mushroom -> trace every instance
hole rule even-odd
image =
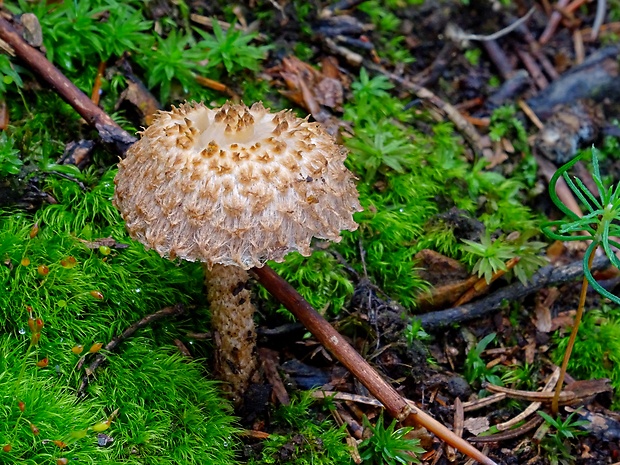
[[[313,237],[339,241],[340,230],[354,230],[357,226],[351,215],[361,210],[353,176],[343,165],[346,154],[318,124],[294,117],[290,112],[270,113],[259,103],[252,106],[226,104],[218,110],[207,109],[203,104],[186,104],[169,112],[160,112],[151,126],[142,133],[142,138],[127,151],[126,158],[119,163],[114,202],[121,212],[131,236],[165,257],[204,261],[214,329],[220,334],[221,346],[218,351],[219,376],[228,380],[233,400],[238,402],[255,368],[253,310],[246,284],[250,267],[261,283],[285,305],[328,350],[382,402],[390,415],[406,424],[419,424],[483,465],[496,465],[489,458],[420,409],[411,405],[360,356],[334,328],[287,283],[264,263],[268,260],[282,261],[287,252],[296,250],[305,255],[311,252],[310,243]]]
[[[200,103],[183,105],[168,112],[160,112],[119,164],[114,201],[121,212],[130,235],[164,257],[204,262],[213,329],[220,335],[215,367],[221,380],[225,380],[234,400],[238,404],[256,368],[254,352],[256,336],[253,320],[254,309],[247,286],[249,268],[262,267],[267,260],[282,261],[288,252],[297,251],[306,256],[312,252],[310,244],[313,237],[339,242],[341,230],[355,230],[357,225],[352,218],[353,213],[361,210],[353,174],[343,165],[347,153],[317,124],[295,117],[289,110],[271,114],[260,102],[248,107],[242,104],[226,104],[218,109],[210,109]]]

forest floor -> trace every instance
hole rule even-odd
[[[142,389],[155,399],[156,383],[191,401],[224,409],[221,432],[235,447],[224,463],[404,463],[415,458],[403,452],[414,443],[425,449],[416,456],[424,464],[468,463],[466,458],[425,430],[391,431],[366,389],[265,291],[252,287],[258,306],[258,353],[262,376],[247,392],[243,408],[234,413],[218,405],[212,385],[197,384],[213,370],[213,340],[199,266],[162,264],[158,256],[131,242],[110,202],[116,163],[140,127],[148,126],[154,112],[193,99],[216,107],[228,99],[249,105],[259,100],[274,110],[289,108],[320,123],[351,151],[347,165],[356,175],[363,211],[354,217],[361,227],[337,245],[316,244],[311,258],[294,255],[273,267],[304,295],[400,393],[502,464],[620,464],[620,308],[591,286],[586,297],[586,311],[565,382],[570,397],[555,420],[551,416],[551,396],[576,313],[589,242],[556,242],[542,234],[543,222],[565,218],[547,191],[556,169],[580,156],[571,171],[594,192],[597,179],[614,186],[620,174],[620,44],[620,4],[616,1],[366,1],[344,0],[331,4],[273,0],[234,5],[205,2],[76,2],[74,7],[5,2],[3,15],[34,48],[41,50],[102,112],[81,111],[71,89],[67,106],[50,85],[50,70],[39,69],[12,43],[0,64],[4,76],[0,162],[0,254],[3,284],[0,294],[3,338],[0,345],[0,394],[7,407],[0,415],[0,463],[62,463],[65,455],[29,439],[35,423],[70,434],[74,457],[96,461],[74,432],[111,431],[98,440],[102,463],[218,463],[217,453],[202,457],[189,442],[181,453],[173,441],[209,441],[206,420],[197,420],[194,432],[172,401],[153,400],[155,408],[132,403],[122,392]],[[21,401],[32,388],[26,378],[38,367],[50,373],[32,376],[40,390],[85,397],[82,427],[62,423],[60,413],[24,422]],[[592,268],[602,290],[611,294],[620,280],[617,270],[599,252]],[[110,359],[76,361],[84,341],[100,342]],[[558,195],[568,211],[579,217],[585,200],[559,184]],[[168,419],[137,435],[139,411],[150,408]],[[170,372],[170,378],[130,380],[139,369]],[[186,380],[178,367],[185,359],[205,360],[206,374],[193,364]],[[108,426],[99,428],[86,408],[95,408]],[[118,129],[98,127],[107,112]],[[316,401],[326,391],[340,393],[326,402]],[[167,443],[166,430],[185,430]],[[202,406],[186,416],[201,419]],[[171,462],[150,461],[158,453]],[[41,24],[23,14],[35,12]],[[592,163],[594,146],[600,166]],[[24,336],[27,319],[32,335]]]

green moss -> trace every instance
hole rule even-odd
[[[179,320],[172,328],[148,328],[139,333],[149,338],[129,339],[112,355],[89,386],[87,401],[77,402],[75,391],[84,373],[74,370],[79,357],[70,350],[78,344],[87,348],[96,342],[107,342],[147,314],[176,303],[201,302],[202,274],[200,265],[171,263],[129,239],[124,231],[122,220],[111,204],[114,171],[109,171],[99,182],[83,187],[67,179],[49,179],[48,190],[60,203],[46,206],[32,215],[16,212],[0,212],[0,283],[0,329],[6,334],[0,342],[0,443],[11,443],[13,450],[0,460],[4,463],[38,463],[42,460],[61,456],[58,448],[40,440],[56,439],[71,443],[67,453],[84,463],[142,463],[146,457],[150,463],[233,463],[235,431],[228,404],[218,396],[216,386],[207,380],[198,363],[185,360],[171,349],[171,340],[193,325]],[[120,411],[108,433],[115,439],[113,445],[106,448],[96,447],[96,435],[90,432],[81,440],[71,439],[71,431],[83,431],[97,421],[105,420],[117,407]],[[45,324],[38,345],[27,350],[29,310]],[[42,430],[40,436],[34,438],[26,419]],[[34,364],[46,356],[50,362],[45,369]],[[28,408],[21,417],[17,404],[21,399]],[[102,238],[112,239],[111,245],[99,246]]]
[[[570,360],[568,366],[568,373],[579,379],[589,379],[606,378],[610,379],[615,392],[613,408],[620,408],[620,343],[620,308],[605,308],[601,310],[591,310],[584,315],[574,346],[574,355]],[[557,346],[553,352],[553,359],[555,363],[560,364],[567,346],[570,334],[560,337],[556,337]]]
[[[150,339],[138,338],[125,344],[121,355],[111,357],[90,386],[87,399],[79,402],[70,385],[70,376],[65,374],[78,359],[66,363],[49,344],[42,342],[40,350],[51,350],[52,363],[45,370],[34,365],[35,354],[26,357],[26,343],[16,344],[15,337],[3,336],[0,340],[0,445],[12,444],[11,452],[0,452],[0,462],[4,464],[47,463],[51,459],[66,457],[84,464],[136,464],[147,463],[219,464],[234,463],[236,429],[233,425],[229,407],[218,395],[214,383],[206,380],[198,363],[184,359],[170,349],[156,347]],[[97,433],[91,427],[107,418],[117,409],[118,413],[104,433],[114,440],[108,447],[97,447]],[[52,440],[65,442],[68,446],[61,450]],[[38,428],[39,435],[33,435],[30,422]],[[23,402],[24,412],[20,411],[18,402]],[[19,375],[20,369],[25,363],[25,371]]]

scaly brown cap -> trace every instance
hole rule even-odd
[[[201,104],[183,104],[169,112],[160,112],[151,126],[143,131],[141,139],[128,150],[126,158],[119,163],[114,202],[121,212],[131,236],[166,257],[205,262],[210,268],[213,264],[236,265],[245,269],[263,265],[266,260],[282,261],[285,254],[295,250],[306,256],[311,253],[310,243],[313,236],[339,242],[341,230],[355,230],[357,225],[352,218],[353,213],[361,210],[353,175],[343,164],[347,154],[320,125],[295,117],[289,110],[271,114],[260,102],[251,106],[228,104],[213,110]]]

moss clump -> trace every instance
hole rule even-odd
[[[229,409],[222,401],[213,382],[206,381],[199,365],[183,358],[169,349],[156,347],[151,340],[140,338],[125,344],[121,356],[111,356],[109,365],[97,374],[97,381],[89,387],[87,399],[80,402],[68,384],[70,376],[64,373],[64,366],[58,365],[44,369],[36,367],[34,354],[26,355],[26,344],[16,344],[15,338],[4,336],[0,340],[0,445],[11,444],[10,452],[0,452],[0,462],[4,464],[44,463],[48,460],[67,457],[85,464],[142,464],[146,460],[152,464],[220,464],[233,463],[235,431]],[[109,444],[104,447],[98,445],[96,425],[108,418],[117,408],[118,414],[105,431]],[[29,424],[35,425],[39,433],[34,435]],[[49,349],[43,343],[41,349]]]
[[[93,180],[83,188],[70,180],[49,180],[47,190],[59,203],[45,207],[33,214],[0,211],[0,330],[6,334],[0,339],[0,445],[11,445],[10,452],[1,452],[0,463],[37,463],[66,456],[84,463],[110,464],[127,463],[233,463],[236,432],[229,405],[219,397],[217,387],[207,380],[199,364],[182,358],[171,348],[171,338],[181,337],[184,329],[198,329],[188,321],[176,321],[174,327],[159,326],[142,330],[139,337],[124,342],[97,373],[87,390],[87,399],[79,403],[74,393],[84,373],[75,369],[79,356],[73,349],[80,344],[87,349],[95,342],[108,342],[137,320],[166,306],[178,303],[199,302],[202,288],[201,266],[189,264],[176,266],[128,239],[119,216],[110,203],[114,171],[109,171],[98,183]],[[109,446],[99,447],[93,426],[109,417],[117,408],[119,413],[104,433],[115,439]],[[41,319],[40,341],[28,348],[29,317]],[[66,442],[64,450],[53,444],[53,440]],[[39,434],[34,436],[29,423],[38,427]],[[25,410],[21,411],[19,402],[24,402]]]

